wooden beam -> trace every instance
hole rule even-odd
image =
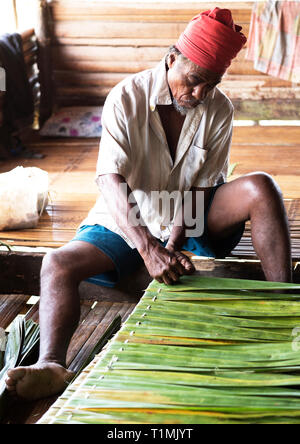
[[[51,23],[51,18],[50,14],[49,3],[43,0],[39,0],[38,19],[38,24],[35,32],[37,37],[38,47],[38,66],[40,74],[41,94],[40,104],[39,121],[40,127],[49,118],[52,113],[54,98],[54,87],[52,79],[52,70],[51,47],[51,38],[52,34]]]
[[[39,295],[40,287],[39,289],[40,281],[40,273],[41,265],[44,254],[38,253],[10,253],[0,252],[0,267],[1,271],[0,280],[0,290],[1,294],[26,294]]]
[[[26,294],[39,296],[40,292],[40,271],[44,253],[10,253],[0,252],[0,267],[1,271],[0,284],[0,290],[1,294]],[[132,302],[137,301],[151,280],[146,268],[142,266],[135,274],[125,279],[114,289],[98,286],[84,282],[80,286],[80,293],[81,299]],[[259,261],[252,261],[231,259],[221,260],[205,259],[193,260],[197,271],[205,276],[226,277],[246,279],[264,279]],[[298,266],[294,272],[294,281],[300,284],[300,269]]]

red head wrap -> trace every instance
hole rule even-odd
[[[234,24],[230,10],[217,8],[210,11],[206,11],[193,18],[175,45],[183,55],[198,65],[209,70],[222,75],[230,65],[231,61],[243,47],[247,40],[245,36],[240,32],[242,27]]]

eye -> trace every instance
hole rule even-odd
[[[188,83],[192,86],[197,86],[199,84],[204,83],[204,81],[194,76],[189,76],[188,79]]]

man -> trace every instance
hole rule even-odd
[[[42,268],[40,314],[41,339],[40,356],[38,364],[27,368],[21,367],[8,372],[7,389],[30,400],[61,392],[73,374],[64,368],[67,348],[78,322],[80,312],[78,285],[82,280],[89,279],[93,282],[111,286],[125,274],[132,273],[143,261],[152,277],[165,284],[175,283],[182,275],[194,272],[194,266],[182,250],[188,250],[200,255],[224,257],[236,246],[242,235],[246,221],[251,220],[253,244],[267,279],[275,281],[291,281],[291,256],[288,223],[280,190],[269,175],[262,173],[253,173],[226,184],[229,148],[231,139],[233,108],[228,98],[216,87],[231,61],[247,41],[240,28],[234,24],[229,10],[216,8],[194,18],[176,44],[157,67],[130,77],[115,87],[108,96],[103,113],[103,130],[97,170],[97,180],[101,193],[100,198],[71,243],[45,256]],[[197,192],[204,192],[204,234],[188,238],[184,202],[179,211],[173,211],[173,219],[167,221],[151,200],[152,191],[192,193],[192,210],[197,212]]]

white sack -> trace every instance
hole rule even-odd
[[[8,230],[12,230],[36,227],[41,214],[48,202],[48,188],[49,184],[48,173],[38,168],[25,168],[20,166],[9,172],[0,174],[0,231]]]

